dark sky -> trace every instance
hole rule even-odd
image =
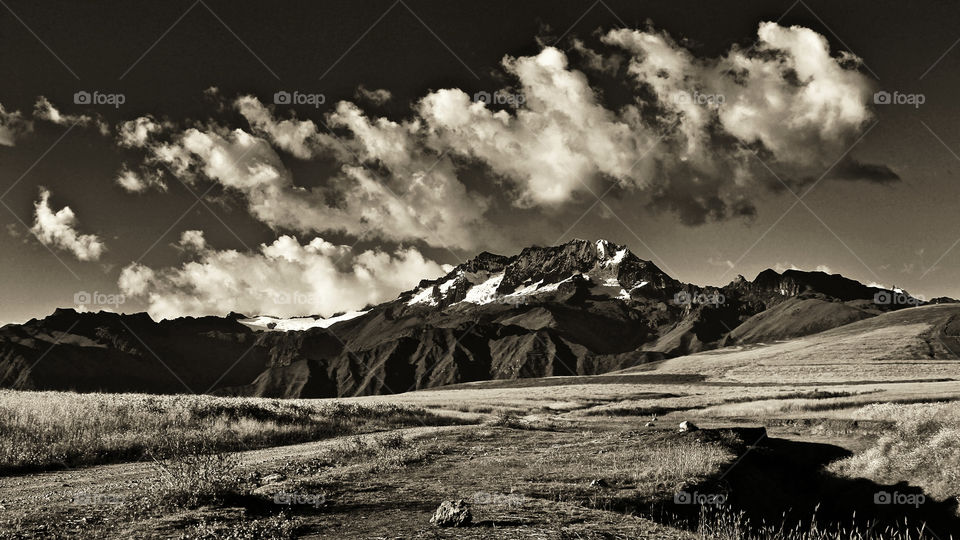
[[[863,70],[880,89],[925,95],[922,107],[877,106],[877,123],[851,153],[860,161],[886,164],[902,181],[886,185],[825,180],[783,217],[795,199],[785,192],[760,195],[755,219],[686,226],[670,213],[651,212],[613,194],[609,210],[597,207],[574,225],[574,219],[591,206],[592,199],[575,202],[563,213],[544,214],[531,224],[516,216],[511,226],[531,231],[510,237],[514,251],[530,242],[603,237],[628,245],[640,258],[651,259],[681,281],[717,285],[776,266],[823,267],[859,280],[901,286],[915,294],[959,296],[960,247],[951,249],[960,236],[956,209],[960,186],[960,106],[960,45],[960,8],[953,2],[696,2],[552,2],[346,1],[262,3],[208,0],[200,2],[140,2],[8,1],[0,11],[1,105],[28,114],[40,94],[66,113],[98,113],[111,125],[146,114],[179,123],[234,118],[203,93],[212,86],[229,99],[251,93],[265,102],[281,88],[324,93],[326,106],[295,108],[299,118],[320,117],[341,99],[353,100],[357,87],[390,89],[394,98],[382,107],[369,107],[367,112],[399,120],[409,117],[412,103],[433,89],[459,88],[470,94],[504,85],[501,58],[538,54],[540,41],[568,50],[574,37],[596,44],[597,31],[653,26],[670,34],[697,56],[711,57],[754,40],[761,20],[803,26],[825,35],[834,51],[851,51],[864,60]],[[179,264],[182,254],[170,245],[187,229],[204,230],[208,243],[218,249],[242,249],[275,239],[279,232],[252,218],[237,198],[216,188],[205,207],[178,181],[170,180],[168,193],[127,194],[113,182],[118,169],[132,157],[94,129],[78,128],[35,121],[35,130],[11,147],[0,146],[0,190],[8,190],[1,207],[0,322],[20,321],[72,304],[75,291],[116,292],[119,269],[135,260],[156,268]],[[79,219],[78,230],[98,234],[109,247],[99,262],[82,262],[54,248],[57,258],[28,234],[40,185],[50,189],[53,209],[69,205]],[[127,101],[120,107],[80,108],[72,103],[77,90],[123,93]],[[422,244],[422,251],[440,262],[451,263],[476,254],[468,250],[447,250]],[[292,172],[307,185],[323,164],[289,163]],[[322,237],[350,245],[356,239],[333,231]],[[360,248],[381,244],[368,238]],[[133,301],[124,311],[144,308]]]

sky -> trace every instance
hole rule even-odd
[[[948,2],[562,2],[489,2],[379,1],[258,3],[205,0],[180,2],[7,2],[0,10],[0,226],[0,322],[21,322],[63,307],[149,313],[155,318],[230,312],[328,316],[384,301],[486,250],[510,255],[529,245],[552,245],[578,237],[619,242],[683,282],[721,286],[741,274],[751,279],[764,268],[821,270],[905,290],[922,297],[960,296],[960,222],[956,218],[959,160],[960,10]]]

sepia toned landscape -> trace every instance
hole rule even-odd
[[[740,323],[720,341],[739,335],[742,343],[685,354],[657,347],[689,346],[707,334],[690,329],[723,314],[715,305],[684,304],[680,323],[666,323],[645,350],[607,354],[628,367],[591,375],[610,358],[576,343],[576,336],[597,337],[563,314],[615,308],[667,317],[670,309],[654,288],[610,300],[606,288],[592,286],[601,270],[628,280],[630,253],[613,263],[564,246],[547,249],[559,264],[580,265],[583,286],[555,273],[557,287],[542,284],[507,302],[457,301],[442,309],[444,281],[422,283],[430,299],[420,306],[416,290],[350,319],[307,330],[249,329],[244,317],[213,324],[210,320],[180,320],[179,327],[228,324],[257,342],[253,350],[278,346],[274,340],[296,336],[300,354],[318,355],[299,369],[296,360],[279,360],[253,379],[254,397],[173,395],[27,390],[50,382],[23,371],[15,389],[0,393],[5,434],[0,454],[4,529],[28,537],[69,536],[222,538],[379,537],[388,529],[394,537],[655,538],[947,538],[960,521],[957,511],[960,451],[960,359],[955,355],[957,303],[872,309],[861,299],[842,301],[808,285],[798,295],[775,293],[770,307]],[[32,328],[37,340],[56,336],[60,348],[103,347],[81,333],[87,322],[107,315],[62,312],[23,328],[6,327],[8,348],[29,345],[15,336]],[[350,387],[355,397],[303,398],[311,392],[337,390],[314,380],[337,371],[342,354],[351,360],[370,356],[371,382]],[[469,525],[439,529],[429,522],[438,504],[465,500],[472,516]],[[812,309],[820,326],[855,305],[864,310],[863,319],[820,332],[809,328]],[[374,336],[379,344],[345,352],[322,348],[327,341],[354,342],[344,335]],[[770,285],[733,283],[727,307],[750,295],[761,297]],[[405,339],[431,339],[444,325],[457,339],[447,348],[433,341],[406,348]],[[490,380],[447,384],[477,370],[486,361]],[[414,390],[385,396],[377,389],[413,380]],[[420,330],[424,316],[444,322],[426,336]],[[455,270],[450,275],[468,285],[459,294],[468,297],[478,288]],[[794,273],[789,281],[840,279]],[[391,338],[385,323],[415,332]],[[507,266],[506,275],[524,267],[522,256]],[[490,342],[478,345],[485,325],[492,325]],[[460,323],[467,311],[477,321],[468,328]],[[438,353],[420,354],[427,343]],[[69,332],[53,329],[70,321]],[[582,349],[581,357],[561,356]]]
[[[960,310],[959,133],[960,8],[948,2],[773,0],[733,2],[586,0],[464,3],[435,0],[91,2],[0,0],[0,506],[0,539],[143,539],[943,540],[960,538]]]

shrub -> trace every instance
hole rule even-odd
[[[195,507],[203,504],[220,502],[241,492],[241,480],[238,471],[239,459],[235,454],[209,451],[204,445],[186,444],[174,439],[154,460],[158,475],[158,480],[154,490],[150,492],[149,498],[158,506],[178,506]]]

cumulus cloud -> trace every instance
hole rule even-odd
[[[138,172],[133,171],[124,166],[119,173],[115,181],[119,185],[125,190],[132,193],[142,193],[152,188],[156,188],[160,191],[167,191],[167,186],[162,176],[162,171],[143,168]]]
[[[707,217],[721,217],[729,213],[753,213],[750,190],[757,187],[782,188],[781,180],[789,185],[800,185],[824,174],[847,151],[873,119],[868,105],[874,88],[870,80],[856,69],[861,61],[849,53],[832,56],[826,39],[810,29],[767,22],[759,25],[756,42],[748,47],[733,46],[727,54],[717,58],[697,58],[664,33],[623,29],[607,32],[602,41],[630,53],[627,70],[639,89],[651,93],[654,99],[648,105],[655,118],[654,124],[675,126],[665,138],[674,162],[663,157],[662,177],[654,187],[655,201],[676,210],[688,222],[698,222]],[[899,179],[895,173],[883,165],[868,165],[847,157],[834,169],[832,176],[885,182]]]
[[[398,249],[391,253],[378,250],[355,252],[348,246],[336,245],[317,237],[303,245],[294,236],[281,236],[271,244],[261,244],[257,252],[220,251],[208,248],[200,231],[189,231],[180,238],[196,247],[196,258],[180,266],[157,269],[134,263],[121,270],[118,285],[123,294],[147,299],[149,314],[155,318],[170,318],[188,315],[221,315],[233,311],[249,314],[268,314],[286,317],[318,314],[327,317],[339,312],[361,309],[367,305],[381,303],[414,286],[422,279],[438,277],[451,269],[426,258],[414,248]]]
[[[316,155],[319,149],[333,146],[329,136],[319,132],[315,123],[311,120],[301,120],[293,119],[277,120],[271,111],[256,98],[251,96],[242,96],[234,102],[235,107],[247,121],[254,132],[269,138],[277,148],[283,150],[300,159],[311,159]]]
[[[78,125],[82,127],[93,126],[104,136],[109,135],[110,131],[110,126],[98,116],[64,114],[60,111],[44,96],[39,96],[34,106],[33,118],[46,121],[60,125]]]
[[[187,230],[182,233],[178,244],[182,249],[196,251],[203,251],[206,247],[206,241],[203,232],[199,230]]]
[[[29,120],[25,120],[19,111],[7,111],[0,103],[0,145],[9,146],[15,146],[16,140],[24,134],[33,131],[33,124]]]
[[[362,99],[370,102],[376,105],[382,105],[392,99],[392,94],[389,90],[383,89],[379,89],[369,90],[362,85],[357,88],[355,96],[358,99]]]
[[[594,71],[615,75],[621,68],[624,58],[619,54],[612,54],[605,56],[601,54],[589,47],[580,39],[572,39],[572,49],[581,55],[583,59],[585,67]]]
[[[559,205],[592,188],[597,179],[612,179],[629,191],[638,192],[651,207],[671,210],[689,225],[734,216],[752,217],[758,188],[783,189],[783,185],[801,185],[825,173],[850,147],[873,118],[868,105],[873,84],[856,69],[859,59],[847,53],[832,56],[826,38],[808,29],[763,22],[752,47],[735,47],[718,58],[698,58],[663,33],[625,29],[608,32],[601,41],[627,55],[625,72],[635,87],[636,100],[615,112],[604,106],[584,74],[569,67],[565,53],[547,46],[536,57],[504,58],[504,69],[516,77],[523,100],[513,113],[475,102],[459,89],[445,89],[427,95],[417,110],[434,138],[432,144],[477,159],[518,189],[520,205]],[[847,157],[834,170],[831,176],[888,182],[899,178],[884,165],[863,164]],[[574,44],[589,68],[610,73],[620,69],[620,52],[603,57],[580,42]]]
[[[244,196],[252,216],[271,227],[297,232],[316,233],[340,231],[363,238],[378,238],[395,241],[422,240],[434,246],[477,247],[491,236],[484,215],[488,199],[467,189],[459,180],[453,162],[419,142],[410,125],[381,118],[369,119],[355,105],[342,101],[327,119],[330,125],[349,133],[342,141],[318,132],[313,121],[277,120],[270,109],[251,96],[238,99],[234,105],[249,120],[252,132],[215,126],[188,129],[170,135],[168,142],[149,136],[138,144],[148,150],[147,165],[162,165],[186,181],[193,182],[204,177]],[[298,185],[274,147],[306,157],[321,154],[334,157],[341,167],[320,186],[309,188]],[[131,187],[142,187],[130,174],[122,178]]]
[[[35,203],[35,218],[31,231],[38,240],[45,245],[71,252],[79,261],[96,261],[106,249],[104,244],[99,237],[93,234],[80,234],[75,228],[78,221],[70,206],[66,206],[55,212],[49,206],[50,190],[40,187],[40,200]]]
[[[434,138],[433,144],[479,160],[517,188],[519,206],[557,205],[568,201],[573,193],[588,190],[599,175],[640,183],[653,172],[644,164],[637,163],[639,157],[655,142],[656,135],[648,129],[635,126],[603,106],[583,73],[569,69],[566,55],[555,48],[547,47],[535,57],[504,58],[504,68],[517,77],[520,84],[516,101],[523,104],[512,114],[505,110],[494,111],[482,102],[475,102],[460,89],[446,89],[429,94],[420,102],[419,111]]]
[[[699,58],[661,31],[620,29],[607,32],[601,39],[603,54],[576,40],[573,49],[589,71],[618,76],[634,98],[616,109],[607,103],[585,73],[572,66],[565,52],[547,46],[534,56],[505,57],[501,64],[516,85],[499,91],[504,103],[477,102],[461,89],[432,90],[415,104],[411,117],[399,120],[370,116],[354,103],[342,101],[320,120],[277,117],[275,108],[243,95],[231,104],[249,123],[248,129],[234,129],[211,122],[180,131],[155,128],[156,122],[141,120],[120,133],[122,144],[148,149],[148,165],[162,164],[187,179],[206,178],[242,194],[253,217],[275,228],[301,233],[342,232],[359,237],[397,241],[422,240],[432,245],[465,248],[488,247],[503,233],[492,228],[487,210],[506,204],[556,213],[615,184],[618,194],[636,206],[675,213],[685,224],[756,215],[756,201],[764,192],[803,187],[833,167],[830,177],[883,182],[898,181],[897,174],[884,165],[862,163],[845,154],[872,121],[870,80],[858,71],[859,59],[848,53],[831,54],[827,39],[809,29],[762,22],[752,46],[735,46],[716,58]],[[334,172],[305,185],[296,183],[276,150],[303,160],[321,159],[334,162]],[[357,96],[376,101],[388,95],[360,88]],[[156,132],[169,131],[162,142]],[[128,176],[127,185],[141,186]]]
[[[140,148],[146,145],[149,138],[153,135],[160,132],[163,128],[162,124],[157,121],[151,116],[145,116],[121,123],[118,128],[118,145],[130,148]]]

